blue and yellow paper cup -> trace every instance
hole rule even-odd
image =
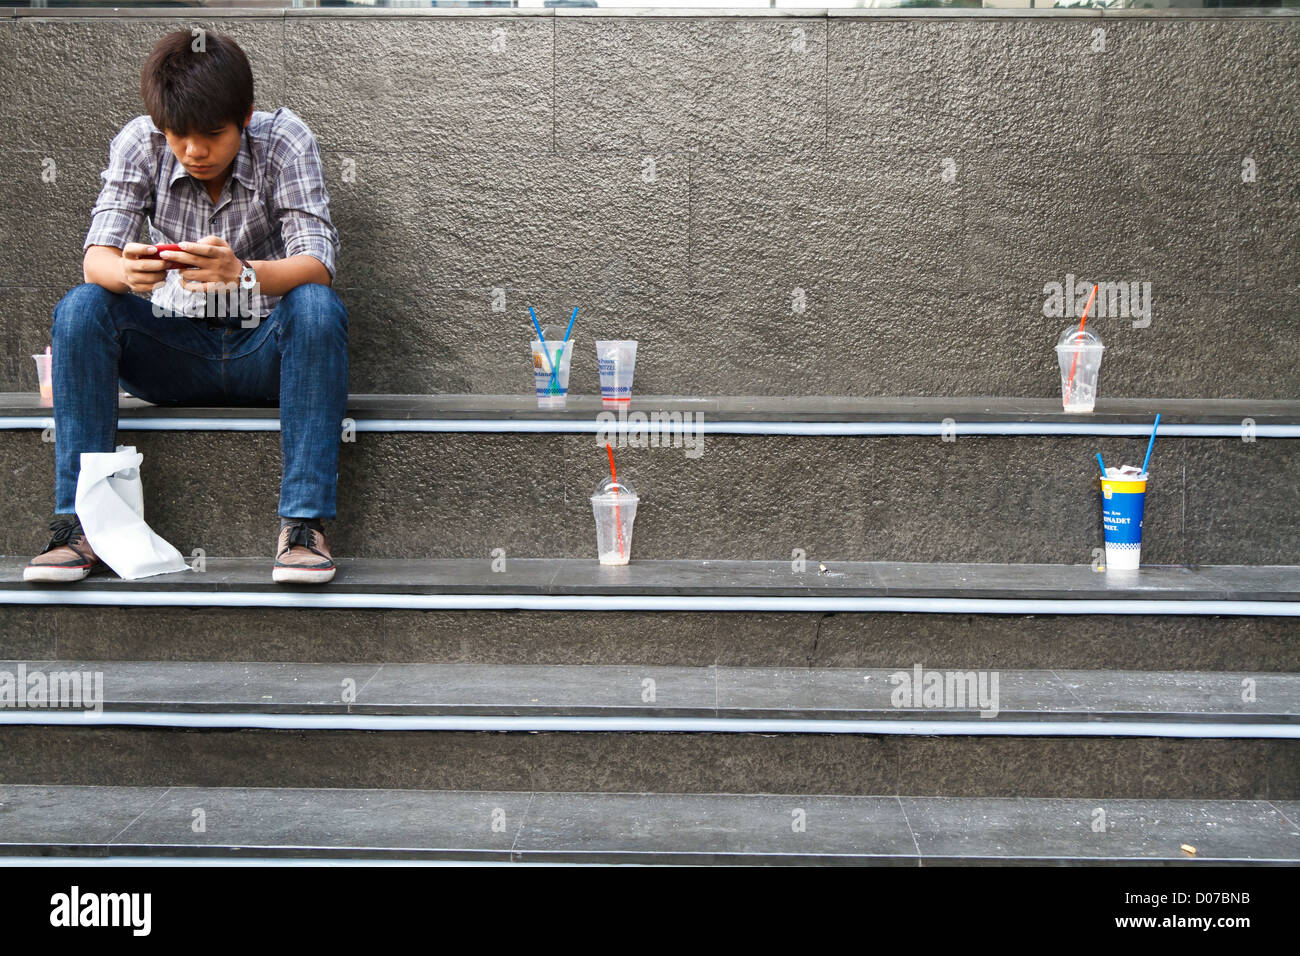
[[[1142,528],[1147,476],[1143,475],[1133,478],[1102,478],[1102,496],[1103,522],[1107,569],[1130,570],[1139,568],[1142,536]]]

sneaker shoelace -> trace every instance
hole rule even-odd
[[[280,555],[288,553],[295,547],[303,547],[323,558],[328,559],[326,555],[315,546],[317,531],[305,523],[296,523],[288,526],[290,533],[286,544]]]
[[[64,546],[68,547],[84,561],[89,562],[89,557],[77,546],[86,540],[78,518],[55,518],[50,524],[51,537],[45,549],[45,553]]]

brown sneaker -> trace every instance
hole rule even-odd
[[[52,535],[43,553],[35,557],[24,570],[23,580],[29,582],[61,583],[78,581],[87,577],[101,562],[86,540],[79,519],[75,517],[54,518],[49,527]]]
[[[335,576],[336,568],[323,533],[303,520],[285,526],[281,529],[273,572],[273,582],[280,583],[312,584],[329,582]]]

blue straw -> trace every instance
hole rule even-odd
[[[1146,475],[1149,461],[1153,448],[1160,419],[1160,414],[1157,413],[1150,437],[1141,473]]]
[[[575,306],[565,332],[564,341],[566,345],[569,340],[571,332],[579,310],[579,307]]]
[[[1106,477],[1106,469],[1100,453],[1097,453],[1096,457],[1101,469],[1103,479]]]
[[[529,312],[533,323],[542,345],[543,354],[547,364],[550,368],[550,380],[548,381],[547,394],[554,394],[554,386],[556,374],[556,368],[555,364],[551,359],[548,346],[534,310],[532,306],[529,306]]]
[[[536,331],[543,346],[543,351],[544,355],[547,359],[547,365],[551,364],[548,350],[546,346],[546,341],[533,307],[529,306],[529,312]]]
[[[536,331],[542,344],[547,363],[550,368],[550,376],[547,388],[547,394],[556,394],[559,390],[557,377],[558,373],[558,365],[562,358],[563,352],[570,338],[571,332],[580,308],[575,306],[568,324],[563,341],[553,361],[549,353],[549,349],[534,309],[529,305],[529,312]]]
[[[548,384],[548,392],[553,393],[557,393],[559,389],[557,380],[558,366],[562,359],[563,352],[569,341],[571,332],[579,310],[576,306],[571,315],[565,334],[563,341],[557,352],[556,362],[552,366],[550,382]]]

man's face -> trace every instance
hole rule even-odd
[[[192,130],[183,136],[168,130],[163,131],[167,142],[177,159],[191,176],[202,181],[210,180],[223,175],[233,161],[240,147],[243,126],[247,125],[248,119],[241,125],[229,122],[219,129],[207,130]]]

